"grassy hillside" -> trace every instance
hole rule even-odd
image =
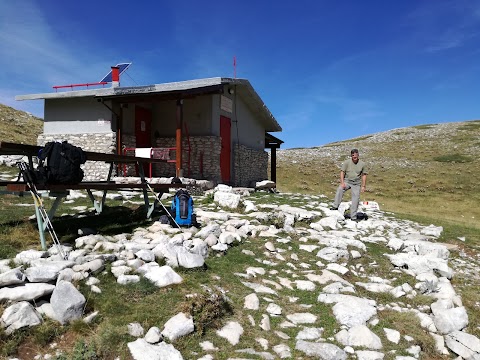
[[[37,144],[37,136],[42,132],[43,126],[43,122],[38,118],[25,112],[0,104],[0,141],[16,142],[18,143],[33,144]]]
[[[452,232],[452,236],[466,236],[477,240],[476,246],[480,246],[480,186],[477,177],[480,172],[480,160],[477,155],[480,150],[480,120],[464,122],[426,125],[397,129],[313,148],[281,150],[278,154],[277,183],[280,191],[316,194],[326,194],[332,201],[339,182],[339,172],[341,163],[349,156],[351,148],[358,148],[362,159],[367,162],[370,170],[367,183],[367,190],[360,199],[379,202],[382,209],[425,223],[434,223],[444,225]]]

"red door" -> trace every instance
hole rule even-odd
[[[220,115],[220,128],[221,144],[220,165],[222,182],[226,183],[230,183],[231,163],[231,119]]]
[[[152,115],[150,110],[142,107],[136,106],[135,109],[135,126],[136,146],[137,148],[144,147],[151,147],[151,125]]]
[[[152,147],[151,142],[151,127],[152,115],[151,110],[142,107],[136,106],[135,109],[135,125],[136,147],[139,148],[148,148]],[[148,164],[143,164],[144,174],[149,174],[151,177]]]

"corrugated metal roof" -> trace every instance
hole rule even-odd
[[[282,129],[276,120],[248,80],[244,79],[239,79],[216,77],[214,78],[209,78],[167,83],[132,87],[123,87],[92,89],[62,92],[56,92],[39,94],[19,95],[14,98],[17,100],[58,99],[81,97],[102,97],[115,98],[116,96],[135,95],[146,95],[162,93],[176,92],[184,90],[188,90],[205,88],[217,85],[235,85],[237,93],[250,108],[254,114],[261,119],[265,127],[265,131],[274,132],[282,131]]]

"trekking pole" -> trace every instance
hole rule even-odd
[[[17,164],[23,177],[29,188],[36,207],[38,209],[43,221],[46,225],[46,227],[58,252],[65,261],[68,257],[63,250],[62,246],[56,234],[47,212],[43,204],[42,198],[38,193],[38,191],[31,176],[29,172],[29,168],[25,162],[18,162]],[[39,229],[40,232],[44,229]]]
[[[150,192],[152,192],[157,200],[160,204],[167,214],[167,215],[173,222],[176,226],[177,228],[181,228],[180,227],[171,214],[168,210],[163,204],[160,199],[160,198],[159,194],[156,193],[147,181],[145,181],[145,183]]]

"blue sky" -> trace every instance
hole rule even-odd
[[[218,1],[152,1],[96,0],[68,1],[46,0],[1,0],[0,8],[0,103],[43,117],[43,101],[14,101],[15,95],[50,92],[53,85],[59,85],[99,81],[115,63],[134,62],[121,81],[123,87],[213,77],[233,77],[233,56],[237,57],[237,77],[249,80],[282,127],[283,133],[273,133],[285,141],[285,148],[315,146],[395,128],[423,124],[480,119],[480,2],[468,0],[401,0],[394,1],[374,0]]]

